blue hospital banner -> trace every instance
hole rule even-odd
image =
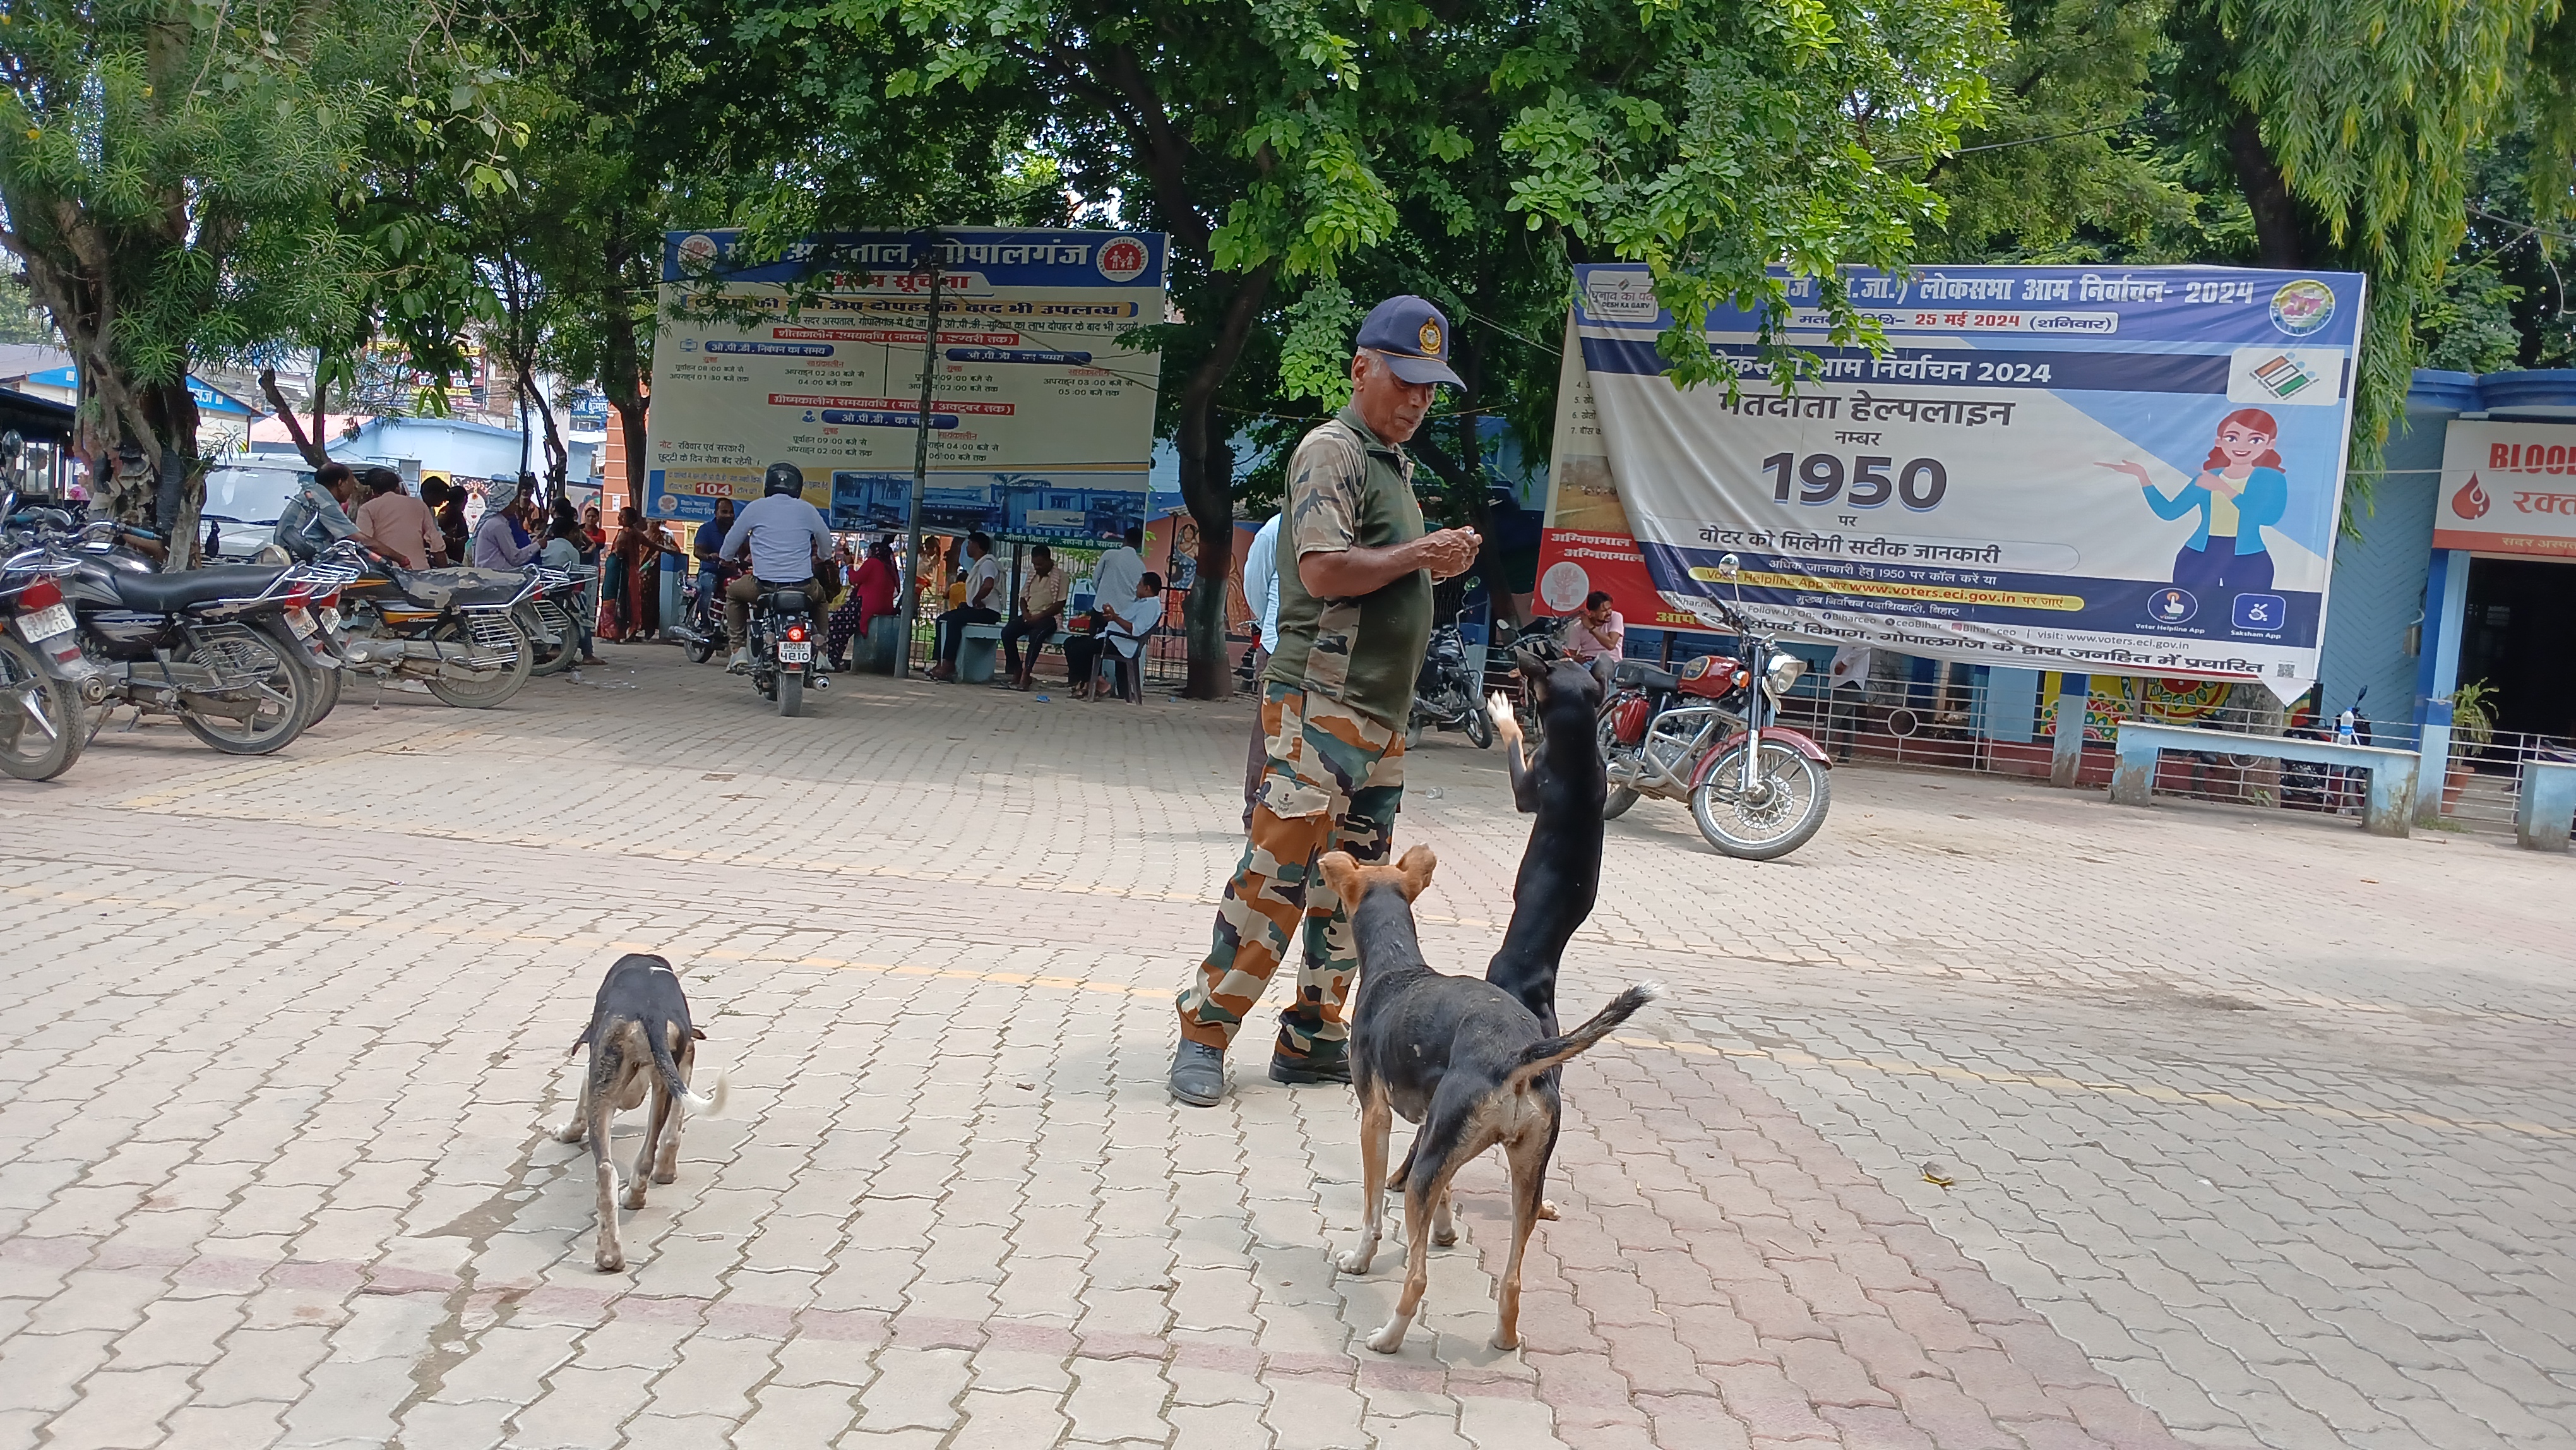
[[[1885,330],[1886,352],[1828,346],[1814,279],[1792,279],[1786,336],[1818,359],[1808,376],[1784,388],[1753,361],[1758,317],[1726,309],[1706,319],[1709,346],[1747,361],[1742,389],[1674,387],[1653,344],[1668,322],[1641,264],[1579,267],[1574,324],[1613,484],[1658,595],[1719,630],[1709,599],[1741,596],[1752,616],[1801,636],[1972,662],[2114,674],[2259,680],[2286,700],[2315,680],[2351,417],[2364,280],[2359,274],[2198,268],[1939,267],[1902,275],[1850,273],[1853,300]],[[1722,582],[1719,562],[1731,553],[1741,562],[1738,584]]]
[[[1158,352],[1124,345],[1130,334],[1165,321],[1165,239],[1158,232],[944,228],[931,238],[895,233],[829,233],[802,238],[775,261],[754,260],[737,231],[673,232],[667,235],[642,507],[655,519],[706,520],[720,498],[756,499],[768,464],[791,461],[805,473],[808,496],[841,531],[902,529],[910,518],[919,427],[931,430],[923,526],[1028,541],[1114,541],[1145,512],[1160,360]],[[934,247],[941,293],[930,415],[919,412]]]

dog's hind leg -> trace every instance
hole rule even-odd
[[[686,1107],[686,1101],[666,1096],[667,1112],[657,1123],[657,1130],[650,1141],[655,1145],[652,1178],[655,1183],[668,1184],[676,1179],[676,1165]],[[691,1086],[694,1061],[694,1040],[683,1036],[677,1055],[677,1071],[683,1087]]]
[[[1370,1350],[1384,1355],[1397,1352],[1427,1290],[1429,1241],[1427,1232],[1430,1204],[1425,1185],[1409,1182],[1405,1198],[1406,1274],[1392,1317],[1365,1342]]]
[[[625,1263],[618,1231],[618,1175],[611,1155],[612,1095],[619,1048],[612,1042],[594,1044],[590,1075],[585,1087],[583,1105],[585,1124],[591,1143],[596,1183],[596,1205],[599,1221],[595,1265],[601,1272],[619,1272]]]
[[[638,1151],[631,1177],[624,1186],[623,1205],[630,1211],[642,1209],[645,1205],[658,1145],[666,1121],[676,1113],[677,1105],[672,1096],[658,1081],[649,1087],[649,1107],[647,1115],[647,1128]]]
[[[1511,1195],[1513,1210],[1512,1243],[1505,1268],[1498,1285],[1498,1322],[1491,1344],[1497,1349],[1510,1350],[1520,1345],[1517,1329],[1525,1248],[1543,1206],[1540,1194],[1555,1135],[1555,1125],[1552,1121],[1545,1136],[1530,1131],[1506,1144],[1506,1155],[1511,1171]]]
[[[1455,1245],[1458,1239],[1452,1208],[1452,1197],[1445,1189],[1438,1197],[1434,1210],[1432,1241],[1436,1246],[1446,1247]]]
[[[577,1144],[583,1141],[587,1133],[590,1092],[586,1068],[579,1086],[575,1089],[573,1107],[566,1121],[553,1135],[557,1141],[569,1144]]]
[[[1381,1242],[1386,1188],[1385,1163],[1394,1113],[1383,1083],[1374,1081],[1362,1096],[1360,1107],[1362,1234],[1356,1247],[1336,1261],[1342,1272],[1361,1276],[1368,1272]]]

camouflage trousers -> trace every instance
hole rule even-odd
[[[1359,969],[1346,906],[1313,872],[1315,858],[1332,850],[1344,850],[1363,861],[1386,860],[1402,790],[1404,735],[1319,694],[1276,682],[1268,684],[1261,713],[1268,757],[1243,856],[1218,908],[1211,950],[1177,997],[1182,1037],[1223,1050],[1253,1010],[1303,924],[1303,954],[1295,997],[1282,1014],[1278,1051],[1302,1057],[1321,1044],[1336,1052],[1349,1035],[1344,1004]]]

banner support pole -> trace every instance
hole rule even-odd
[[[2090,691],[2089,675],[2062,672],[2053,727],[2050,785],[2070,789],[2079,784],[2083,738]]]
[[[935,229],[929,233],[928,265],[930,281],[916,426],[916,454],[909,512],[908,552],[904,567],[911,574],[910,587],[904,591],[903,636],[896,662],[895,677],[911,677],[910,653],[920,611],[920,565],[929,449],[943,270],[939,260],[939,235]]]

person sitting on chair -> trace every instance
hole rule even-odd
[[[1132,598],[1120,603],[1102,602],[1095,616],[1095,632],[1091,635],[1071,635],[1064,642],[1075,697],[1086,700],[1097,699],[1094,671],[1096,663],[1140,662],[1142,642],[1159,622],[1163,608],[1161,576],[1149,571],[1140,576]],[[1141,697],[1141,680],[1136,689]]]
[[[1039,655],[1055,635],[1070,592],[1070,579],[1064,570],[1057,568],[1050,548],[1042,543],[1031,550],[1031,571],[1022,586],[1018,616],[1005,627],[1002,638],[1006,669],[1004,677],[995,682],[998,687],[1029,691]],[[1030,648],[1024,662],[1018,644],[1025,639]]]
[[[928,678],[949,683],[957,679],[957,663],[965,626],[996,623],[1002,618],[998,607],[1003,601],[998,561],[994,558],[991,538],[980,530],[968,534],[964,553],[971,564],[965,580],[965,601],[937,617],[935,632],[938,660],[928,673]]]

